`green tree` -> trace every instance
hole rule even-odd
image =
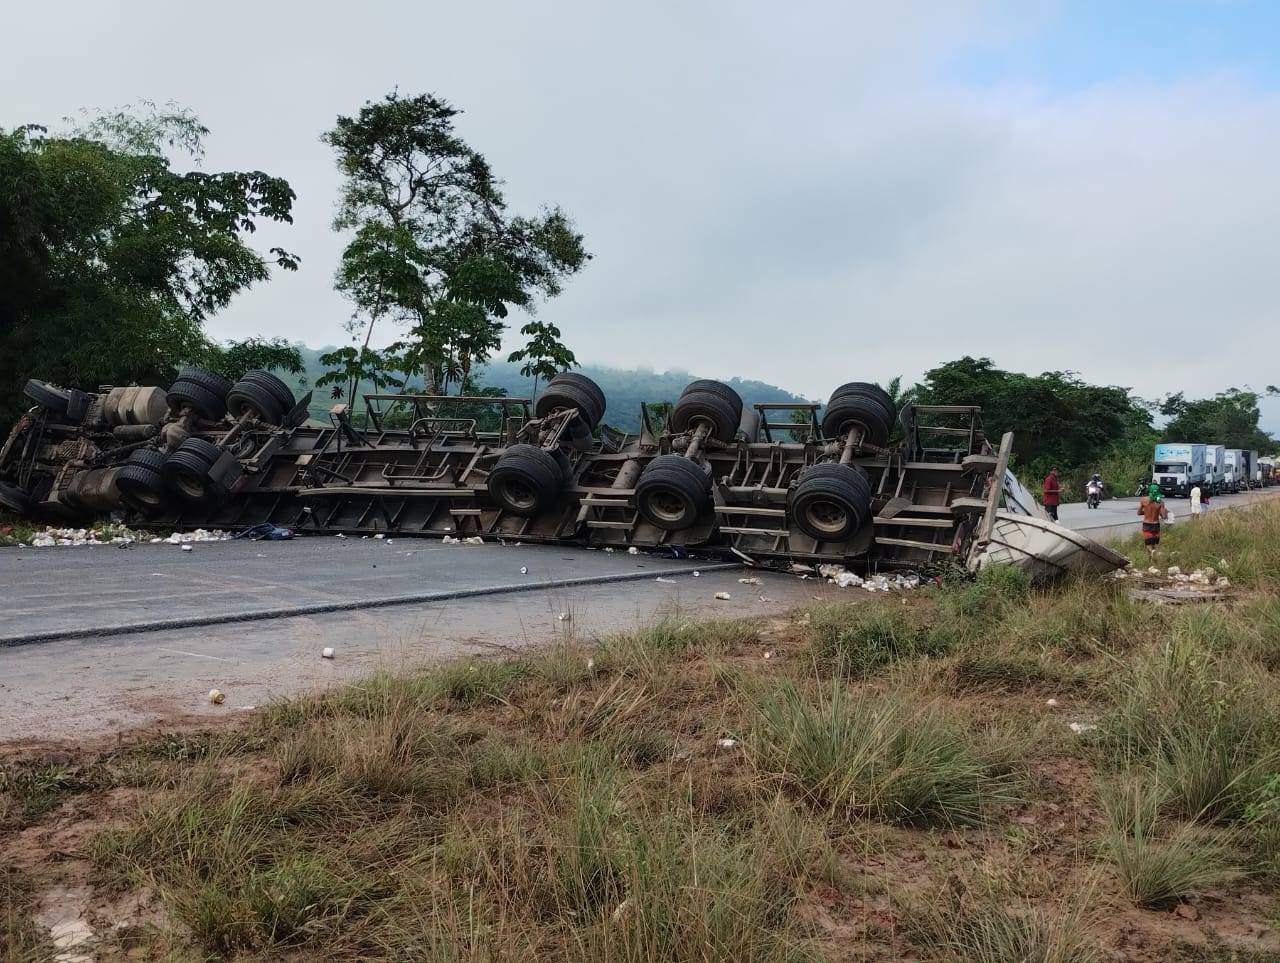
[[[1207,399],[1188,400],[1181,392],[1168,396],[1160,405],[1160,412],[1169,419],[1162,433],[1163,440],[1218,444],[1233,448],[1269,451],[1274,447],[1274,440],[1259,428],[1260,417],[1259,396],[1256,392],[1232,387]]]
[[[42,127],[28,126],[0,133],[0,421],[15,416],[25,405],[20,392],[25,379],[32,376],[75,386],[165,380],[180,364],[205,360],[213,349],[203,330],[204,321],[242,290],[269,277],[269,260],[244,241],[261,221],[290,222],[294,194],[285,180],[261,172],[176,170],[169,154],[198,159],[207,131],[190,112],[145,106],[104,116],[66,134],[52,135]],[[275,247],[268,254],[277,266],[296,270],[297,258]]]
[[[423,377],[428,393],[464,385],[473,367],[486,361],[499,346],[505,319],[513,306],[531,311],[538,299],[558,295],[564,280],[579,271],[589,258],[580,235],[560,208],[551,208],[534,217],[509,216],[500,184],[484,157],[458,137],[453,126],[459,110],[432,94],[403,98],[395,91],[379,101],[366,103],[355,117],[340,116],[323,138],[335,151],[344,180],[334,229],[352,232],[336,276],[336,287],[356,305],[351,324],[353,340],[363,345],[356,357]],[[405,328],[401,351],[393,356],[373,347],[375,328],[386,318]],[[348,392],[354,401],[355,371],[348,376]]]
[[[273,370],[301,376],[304,370],[303,360],[298,346],[290,344],[282,338],[251,338],[241,341],[231,341],[210,344],[206,355],[201,361],[202,365],[234,381],[251,369]]]
[[[508,358],[508,362],[521,363],[520,372],[524,377],[534,377],[533,396],[537,395],[539,379],[549,380],[560,372],[577,365],[575,354],[561,341],[561,331],[555,324],[531,320],[521,328],[521,333],[529,338],[524,347],[511,353]]]

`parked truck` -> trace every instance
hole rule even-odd
[[[1239,449],[1227,449],[1225,455],[1227,470],[1227,490],[1231,492],[1238,492],[1247,488],[1247,466],[1245,460],[1245,453]]]
[[[1262,471],[1259,461],[1259,453],[1255,450],[1249,450],[1245,452],[1248,466],[1248,487],[1253,488],[1259,488],[1263,487]]]
[[[1219,445],[1206,445],[1206,470],[1209,489],[1212,494],[1219,494],[1227,489],[1227,468],[1225,460],[1226,447]]]
[[[1205,444],[1168,443],[1155,445],[1152,478],[1163,494],[1189,497],[1192,487],[1206,484],[1206,448]]]

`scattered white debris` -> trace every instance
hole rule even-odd
[[[1181,568],[1178,566],[1169,566],[1165,572],[1170,576],[1176,576],[1181,574]]]
[[[194,550],[193,545],[189,544],[184,544],[179,548],[183,552],[191,552]]]
[[[586,665],[586,667],[589,672],[594,671],[595,667],[595,663],[593,658],[588,658]]]
[[[717,600],[721,600],[726,601],[731,600],[731,596],[729,592],[720,591],[715,593],[714,598]]]
[[[763,657],[766,661],[771,660],[777,657],[777,652],[774,650],[767,650],[763,653]]]
[[[1050,707],[1055,707],[1058,705],[1058,701],[1054,698],[1050,698],[1046,700],[1046,705]]]
[[[520,568],[520,574],[524,575],[528,573],[528,569],[525,565]]]
[[[471,536],[464,540],[465,544],[472,545],[484,545],[484,539],[479,536]]]
[[[628,554],[633,555],[638,555],[639,551],[638,547],[634,546],[628,547]]]
[[[756,585],[760,584],[760,579],[753,577],[738,578],[738,583],[746,585]]]
[[[558,621],[563,622],[567,622],[571,620],[571,613],[565,612],[561,612],[557,617]]]
[[[321,654],[323,659],[335,659],[335,649],[332,647],[324,647]]]
[[[733,738],[725,737],[717,740],[717,747],[724,749],[728,749],[736,747],[739,741]]]
[[[382,540],[386,537],[384,533],[378,533],[373,536],[375,540]]]
[[[215,688],[210,690],[207,697],[209,702],[216,705],[221,704],[225,701],[225,694],[220,690]]]
[[[442,544],[462,544],[462,540],[455,537],[449,535],[445,535],[442,539]]]
[[[606,553],[614,553],[615,549],[612,547],[607,546],[602,549]]]
[[[57,543],[55,539],[49,535],[44,533],[38,533],[32,538],[31,545],[38,548],[49,547],[55,546]]]
[[[701,573],[697,570],[692,571],[692,576],[696,578],[696,577],[700,577]]]
[[[630,903],[629,899],[625,899],[620,902],[611,915],[612,922],[616,924],[623,922],[630,910]]]
[[[668,578],[661,577],[657,577],[655,580],[656,582],[666,584],[676,584],[676,580]]]
[[[760,602],[768,603],[772,603],[774,600],[770,597],[763,595],[758,596]]]
[[[335,535],[335,537],[341,539],[346,539],[347,537],[344,533],[339,533]]]
[[[1160,574],[1160,570],[1157,566],[1152,566],[1148,568],[1147,573],[1150,574],[1156,575]]]
[[[1099,729],[1096,724],[1076,722],[1072,722],[1068,724],[1071,731],[1077,734],[1082,734]]]
[[[1214,585],[1218,588],[1226,588],[1230,587],[1231,583],[1227,577],[1223,576],[1224,577],[1218,577]]]

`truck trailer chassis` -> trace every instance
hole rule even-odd
[[[706,380],[691,383],[664,419],[642,404],[642,431],[631,435],[603,426],[604,394],[588,378],[571,372],[553,378],[538,399],[371,394],[365,396],[366,424],[356,425],[346,405],[333,405],[324,424],[306,419],[311,394],[298,402],[285,384],[268,372],[250,372],[234,385],[203,369],[189,368],[169,387],[104,387],[91,394],[31,380],[25,390],[35,404],[13,427],[0,450],[0,506],[25,516],[62,522],[119,512],[130,526],[144,529],[245,528],[265,521],[304,533],[482,538],[623,548],[691,550],[768,562],[831,562],[865,568],[916,568],[950,559],[972,565],[999,507],[1011,436],[996,450],[988,443],[977,406],[895,406],[878,386],[854,382],[837,389],[826,406],[760,404],[747,409],[730,386]]]

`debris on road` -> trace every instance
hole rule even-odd
[[[717,600],[727,601],[731,600],[731,596],[729,592],[719,591],[715,593],[714,598]]]
[[[655,580],[656,582],[666,584],[676,584],[676,580],[659,576]]]
[[[221,704],[225,701],[225,694],[220,690],[215,688],[210,690],[207,697],[209,702],[216,705]]]
[[[182,544],[179,549],[183,552],[193,552],[194,548],[192,544]]]
[[[322,651],[321,655],[323,659],[334,659],[336,653],[334,647],[325,647]]]
[[[760,580],[755,577],[738,578],[738,583],[746,585],[756,585],[760,584]]]

